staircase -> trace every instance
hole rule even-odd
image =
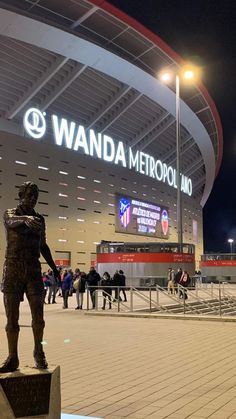
[[[171,314],[189,314],[193,315],[226,316],[236,316],[236,297],[224,292],[224,297],[213,295],[211,298],[209,291],[202,290],[203,296],[199,297],[196,293],[188,289],[187,293],[188,295],[188,299],[179,299],[178,295],[168,294],[165,289],[157,285],[157,290],[170,300],[171,300],[171,303],[165,304],[161,304],[155,303],[156,307],[155,307],[150,311],[154,311],[165,312]],[[182,290],[184,293],[184,288],[179,285],[179,290]]]

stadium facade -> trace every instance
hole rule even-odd
[[[0,185],[1,219],[4,209],[16,206],[19,184],[30,179],[39,185],[40,193],[37,210],[46,217],[48,243],[57,262],[87,271],[96,258],[96,246],[102,240],[128,242],[177,241],[176,200],[176,144],[175,85],[164,86],[155,76],[165,67],[178,71],[185,63],[167,44],[140,24],[105,1],[93,0],[61,1],[6,0],[1,2],[0,21],[1,64],[0,71],[0,159],[1,181]],[[180,133],[181,137],[181,173],[183,242],[196,245],[196,261],[200,259],[203,249],[202,209],[208,198],[221,164],[223,139],[220,119],[213,101],[203,85],[199,83],[193,86],[181,87]],[[1,223],[0,259],[2,264],[5,248],[3,223]]]

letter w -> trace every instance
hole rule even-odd
[[[53,131],[54,131],[55,141],[57,145],[61,146],[63,142],[63,138],[64,139],[66,147],[70,149],[72,148],[72,145],[74,137],[74,133],[76,124],[74,122],[70,122],[70,124],[69,125],[67,120],[63,118],[59,121],[57,116],[56,115],[52,115]]]

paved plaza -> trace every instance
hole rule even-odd
[[[62,412],[70,414],[108,419],[139,419],[143,418],[154,419],[168,418],[175,419],[189,418],[193,419],[208,418],[217,419],[236,418],[236,322],[206,321],[151,317],[147,318],[92,315],[93,311],[74,310],[75,305],[74,296],[69,302],[71,308],[63,311],[61,298],[57,297],[57,305],[45,305],[45,349],[49,363],[61,366],[61,378]],[[33,339],[30,325],[31,321],[27,300],[21,306],[21,329],[19,345],[21,366],[33,365]],[[0,356],[2,361],[7,354],[6,336],[4,331],[5,317],[1,295],[0,300]]]

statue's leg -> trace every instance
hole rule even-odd
[[[48,366],[43,349],[43,344],[42,346],[44,328],[45,324],[43,316],[43,310],[44,306],[43,295],[29,295],[28,298],[30,306],[32,317],[32,327],[34,338],[34,350],[33,354],[35,361],[35,367],[39,369],[46,369]]]
[[[19,318],[19,314],[20,296],[13,294],[4,294],[4,303],[7,320],[6,331],[8,343],[8,348],[9,354],[6,360],[0,368],[0,372],[4,373],[5,372],[12,372],[16,370],[19,365],[18,352],[18,346],[19,326],[18,322]]]

